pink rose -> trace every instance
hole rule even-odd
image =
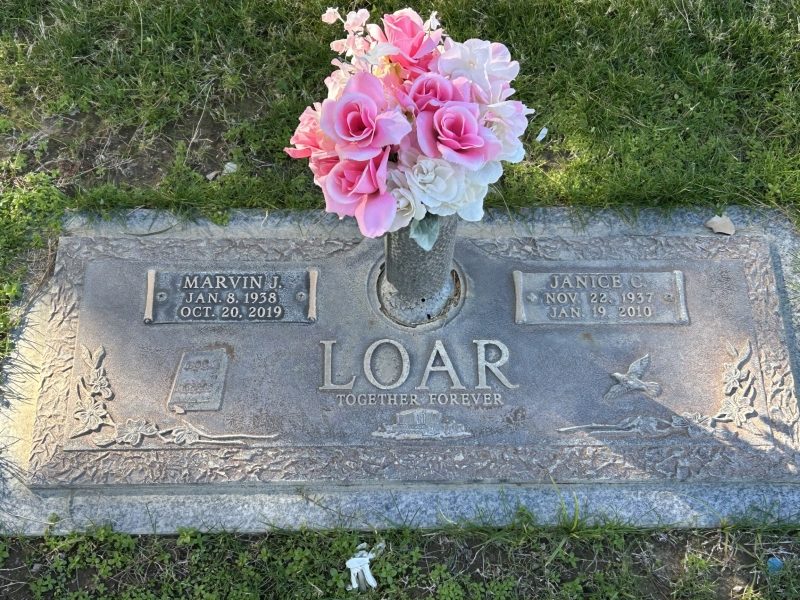
[[[442,30],[426,32],[421,18],[413,9],[407,8],[383,16],[383,32],[378,28],[371,29],[370,33],[381,42],[387,42],[397,48],[400,52],[389,56],[391,61],[399,64],[410,72],[412,79],[428,71],[430,63],[436,55],[436,49],[443,34]]]
[[[326,202],[326,210],[341,216],[355,216],[360,230],[364,236],[374,238],[386,232],[393,222],[396,211],[396,200],[386,189],[389,148],[385,148],[382,154],[365,161],[344,160],[335,165],[324,180],[323,191]]]
[[[314,105],[306,108],[299,118],[300,123],[289,142],[296,147],[292,148],[288,147],[283,149],[287,154],[293,158],[306,158],[311,156],[315,152],[323,151],[325,152],[334,150],[334,143],[324,135],[320,128],[320,103],[315,103]]]
[[[300,123],[290,141],[295,147],[288,147],[283,150],[293,158],[309,158],[309,165],[314,175],[314,180],[316,184],[321,186],[322,179],[333,167],[339,160],[332,141],[320,129],[320,104],[316,103],[311,107],[307,107],[300,117]]]
[[[340,161],[337,153],[333,151],[325,153],[321,152],[313,154],[309,159],[309,166],[314,176],[314,181],[318,186],[322,187],[324,179],[329,173]]]
[[[397,207],[397,203],[395,198],[392,194],[388,192],[375,197],[368,198],[360,204],[356,209],[355,216],[361,233],[366,237],[374,238],[379,237],[386,233],[391,226],[396,215]]]
[[[390,109],[383,92],[383,86],[378,78],[366,72],[358,72],[351,77],[338,100],[327,99],[322,103],[320,126],[323,132],[334,141],[336,150],[342,158],[357,160],[367,160],[379,155],[385,146],[399,143],[411,130],[411,125],[397,108]]]
[[[491,131],[480,123],[480,115],[478,106],[472,103],[452,101],[433,112],[425,111],[418,114],[416,123],[418,144],[423,153],[432,158],[440,157],[474,171],[484,166],[487,162],[495,159],[502,149],[500,143]]]
[[[469,82],[463,79],[452,81],[443,76],[436,73],[425,73],[419,77],[411,84],[407,94],[409,102],[415,113],[421,111],[435,111],[446,103],[454,100],[465,101],[469,100]]]

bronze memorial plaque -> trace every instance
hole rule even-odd
[[[145,299],[144,322],[148,324],[213,322],[228,323],[281,322],[301,322],[310,323],[316,320],[316,288],[318,273],[315,268],[302,271],[247,272],[235,271],[213,272],[205,271],[161,272],[151,268],[147,273],[147,290]]]
[[[610,273],[551,272],[539,273],[527,273],[513,271],[516,297],[516,323],[523,324],[581,323],[586,324],[622,324],[689,323],[685,296],[684,277],[682,271],[662,272]]]
[[[383,241],[354,238],[209,237],[204,240],[74,236],[61,239],[46,323],[55,350],[44,358],[44,375],[53,374],[39,396],[30,462],[32,485],[47,488],[144,484],[210,484],[224,487],[256,483],[509,482],[528,483],[797,481],[797,400],[772,251],[767,237],[744,233],[727,239],[703,233],[680,234],[524,236],[463,226],[456,243],[453,275],[457,299],[444,319],[416,328],[396,324],[383,310],[375,291],[383,269]]]

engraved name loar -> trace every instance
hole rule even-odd
[[[492,390],[489,384],[490,376],[506,388],[515,389],[520,386],[511,382],[500,368],[508,363],[510,356],[509,348],[499,340],[474,340],[474,360],[467,370],[463,366],[457,370],[443,341],[436,339],[418,379],[414,378],[416,391],[429,392],[429,379],[433,373],[443,373],[450,393],[419,393],[398,394],[376,393],[363,394],[343,393],[335,394],[339,406],[372,405],[419,406],[423,404],[474,406],[502,406],[502,395],[495,392],[484,394],[484,390]],[[406,384],[412,373],[412,359],[404,344],[388,337],[374,342],[367,347],[361,360],[363,375],[369,385],[384,391],[394,390]],[[335,340],[322,340],[323,352],[323,367],[321,391],[351,392],[359,380],[359,374],[352,374],[348,380],[334,381],[333,370]],[[380,380],[376,375],[375,354],[382,350],[392,350],[397,358],[393,374]],[[458,373],[472,370],[475,374],[474,393],[469,393]]]

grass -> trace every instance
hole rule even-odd
[[[420,12],[436,9],[449,32],[458,40],[474,36],[505,41],[521,64],[516,96],[539,111],[527,137],[529,160],[511,168],[489,201],[514,208],[547,203],[584,206],[667,207],[689,204],[723,206],[731,202],[778,206],[796,214],[800,197],[800,11],[793,0],[706,2],[699,0],[650,0],[565,2],[497,0],[490,7],[477,0],[418,2]],[[112,205],[144,204],[210,212],[229,207],[318,207],[322,204],[303,163],[291,161],[282,151],[304,106],[323,97],[323,77],[331,70],[328,44],[339,32],[318,19],[328,2],[229,0],[211,3],[181,0],[5,1],[0,9],[0,99],[7,108],[4,128],[18,140],[33,132],[48,131],[27,152],[40,155],[39,167],[59,168],[63,186],[85,191],[103,183],[132,183],[146,189],[130,194],[115,194]],[[235,184],[208,186],[202,176],[230,158],[256,181],[241,176]],[[106,190],[76,194],[76,206],[95,209]],[[370,3],[377,14],[405,3]],[[532,141],[543,125],[551,132],[542,145]],[[216,199],[217,186],[223,188],[224,202]],[[201,178],[186,177],[185,167]]]
[[[113,598],[118,599],[193,598],[211,599],[280,598],[348,598],[349,574],[344,564],[359,543],[386,542],[386,549],[371,565],[380,586],[361,598],[431,598],[442,600],[537,598],[542,599],[629,599],[652,598],[698,600],[709,598],[788,599],[800,595],[800,539],[797,528],[728,527],[719,530],[653,531],[619,526],[540,528],[522,511],[513,523],[502,529],[467,526],[432,531],[399,529],[376,533],[352,532],[272,531],[256,536],[186,530],[175,536],[132,536],[101,527],[86,533],[33,539],[0,537],[0,591],[5,598]],[[765,563],[771,556],[784,560],[782,569],[770,574]]]
[[[21,287],[18,257],[47,232],[64,209],[106,211],[144,206],[223,220],[229,208],[321,208],[323,199],[303,161],[292,161],[283,151],[304,107],[324,96],[323,78],[331,71],[329,43],[340,32],[319,19],[329,1],[187,0],[4,0],[0,6],[0,250],[5,257],[0,271],[0,342],[7,330],[9,305]],[[511,166],[487,199],[489,205],[513,208],[546,205],[617,209],[632,212],[647,207],[705,206],[719,210],[730,203],[776,207],[797,220],[800,208],[800,13],[796,0],[725,1],[682,0],[492,1],[490,11],[482,0],[446,0],[416,3],[421,14],[436,9],[446,28],[457,40],[474,36],[506,42],[521,65],[516,97],[538,110],[526,137],[527,161]],[[367,3],[375,15],[403,6],[405,2]],[[209,180],[227,161],[238,165],[237,173]],[[27,214],[26,206],[43,202],[51,208]],[[543,126],[550,131],[541,144],[534,139]]]
[[[329,1],[191,0],[3,0],[0,4],[0,358],[9,351],[8,335],[30,263],[51,245],[64,210],[110,211],[142,206],[223,220],[229,208],[320,208],[323,202],[305,165],[282,152],[304,107],[321,96],[332,56],[327,45],[339,32],[318,19]],[[521,64],[516,97],[538,110],[526,139],[528,159],[509,168],[488,199],[490,205],[512,208],[551,205],[625,210],[702,206],[718,210],[731,203],[779,208],[797,221],[800,210],[800,13],[796,0],[583,0],[449,0],[414,4],[424,14],[433,9],[456,40],[475,36],[504,41]],[[632,530],[619,527],[539,529],[523,515],[510,527],[497,530],[469,528],[431,532],[403,530],[385,532],[388,550],[375,564],[382,591],[370,597],[497,598],[790,598],[800,596],[797,529],[735,528],[689,532]],[[350,532],[275,532],[255,537],[185,532],[175,538],[130,536],[101,528],[90,533],[40,539],[0,538],[0,597],[153,598],[346,597],[343,563],[358,541],[378,539]],[[768,576],[764,562],[771,554],[787,559],[783,571]],[[368,3],[374,15],[403,6],[406,2]],[[235,174],[208,178],[228,161],[239,166]],[[534,140],[542,126],[550,131],[541,144]]]

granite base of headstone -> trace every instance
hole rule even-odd
[[[354,227],[318,213],[263,215],[238,213],[227,227],[182,222],[142,210],[115,224],[73,220],[60,240],[54,273],[26,315],[15,357],[6,367],[9,385],[30,402],[13,402],[3,425],[6,438],[18,440],[7,451],[27,477],[5,488],[5,528],[39,532],[50,514],[60,514],[65,530],[105,521],[130,532],[171,531],[185,526],[256,530],[266,526],[369,527],[487,519],[502,523],[524,506],[545,524],[576,508],[584,518],[612,518],[638,524],[707,525],[738,516],[791,519],[800,504],[800,414],[795,390],[796,236],[790,225],[774,214],[730,210],[738,229],[734,236],[716,235],[701,225],[710,215],[688,212],[665,217],[647,213],[631,224],[610,213],[577,216],[555,208],[514,216],[490,215],[480,224],[460,223],[453,268],[458,294],[442,316],[417,327],[404,326],[388,316],[379,292],[384,263],[383,241],[362,239]]]

